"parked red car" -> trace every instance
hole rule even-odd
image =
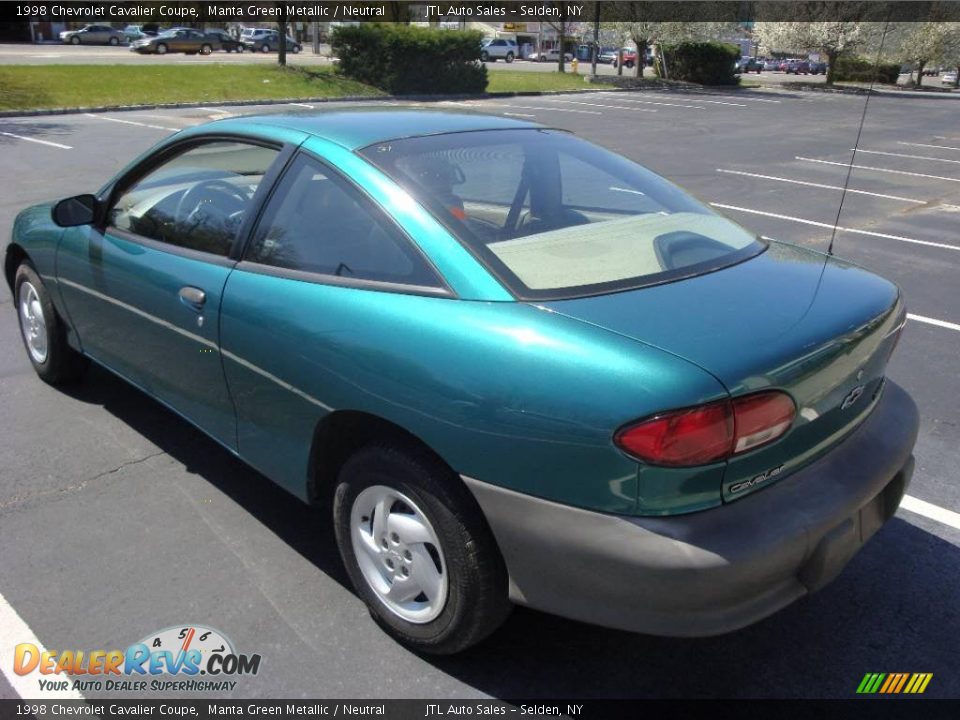
[[[622,51],[621,56],[624,67],[628,68],[632,68],[636,65],[637,59],[637,54],[636,50],[632,50],[625,48]],[[618,65],[618,59],[614,58],[612,65],[615,69]]]

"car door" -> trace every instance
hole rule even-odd
[[[414,371],[408,367],[390,377],[391,350],[409,341],[410,319],[431,314],[435,303],[447,303],[452,294],[436,270],[408,236],[361,190],[319,159],[302,151],[287,167],[260,218],[244,257],[227,280],[221,317],[222,349],[226,377],[237,411],[239,455],[293,493],[304,496],[310,448],[317,422],[334,408],[363,409],[400,384],[404,393],[413,391],[400,377]]]
[[[260,183],[280,156],[280,148],[236,139],[225,138],[187,141],[161,153],[162,160],[137,168],[119,182],[107,200],[102,227],[79,227],[66,234],[58,251],[58,273],[64,301],[85,353],[134,382],[230,447],[235,447],[235,416],[223,375],[219,349],[219,318],[222,289],[235,261],[230,256],[243,226],[259,201]]]

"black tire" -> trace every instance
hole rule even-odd
[[[269,45],[265,43],[261,45],[260,50],[261,52],[266,53],[271,51],[271,49]]]
[[[81,39],[77,36],[75,35],[70,37],[70,43],[73,45],[77,45],[81,44]]]
[[[201,47],[201,51],[200,51],[202,55],[208,55],[212,53],[213,49],[211,45],[207,44],[203,44]]]
[[[505,62],[509,64],[513,62],[514,58],[514,54],[512,52],[508,52],[505,57]]]
[[[301,47],[298,45],[294,45],[292,48],[291,52],[294,54],[299,54],[301,51]]]
[[[42,281],[30,263],[25,260],[17,268],[14,284],[14,306],[17,313],[21,336],[28,358],[41,379],[53,385],[59,385],[77,381],[82,377],[88,365],[88,360],[67,344],[65,325],[58,314]],[[43,315],[46,338],[46,357],[39,362],[33,355],[27,343],[23,315],[21,311],[21,289],[26,282],[35,289]]]
[[[111,37],[109,40],[109,45],[114,46],[115,46],[119,45],[119,41],[117,37]]]
[[[391,636],[414,651],[431,654],[453,654],[480,642],[499,627],[513,608],[507,596],[507,573],[494,539],[475,500],[458,477],[427,451],[413,447],[375,445],[362,448],[346,462],[340,472],[333,502],[334,527],[341,556],[356,591],[377,623]],[[435,532],[445,560],[448,588],[445,603],[439,615],[429,622],[416,623],[406,620],[387,607],[367,581],[358,563],[351,539],[350,518],[354,503],[361,492],[373,486],[385,486],[403,494],[417,505]]]
[[[489,56],[488,52],[484,51],[482,52],[481,53],[481,61],[486,62],[489,60]]]
[[[168,46],[164,43],[159,43],[156,47],[156,54],[166,54],[168,51]]]

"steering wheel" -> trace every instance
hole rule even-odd
[[[222,178],[199,182],[187,189],[178,202],[175,217],[179,223],[186,226],[186,232],[191,232],[201,225],[211,226],[224,230],[246,207],[248,199],[244,192]]]

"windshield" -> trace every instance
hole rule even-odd
[[[464,243],[520,299],[550,300],[612,292],[704,273],[741,261],[762,251],[766,246],[752,234],[698,202],[672,184],[635,163],[561,131],[533,129],[466,132],[396,140],[367,147],[360,152],[410,192]]]

